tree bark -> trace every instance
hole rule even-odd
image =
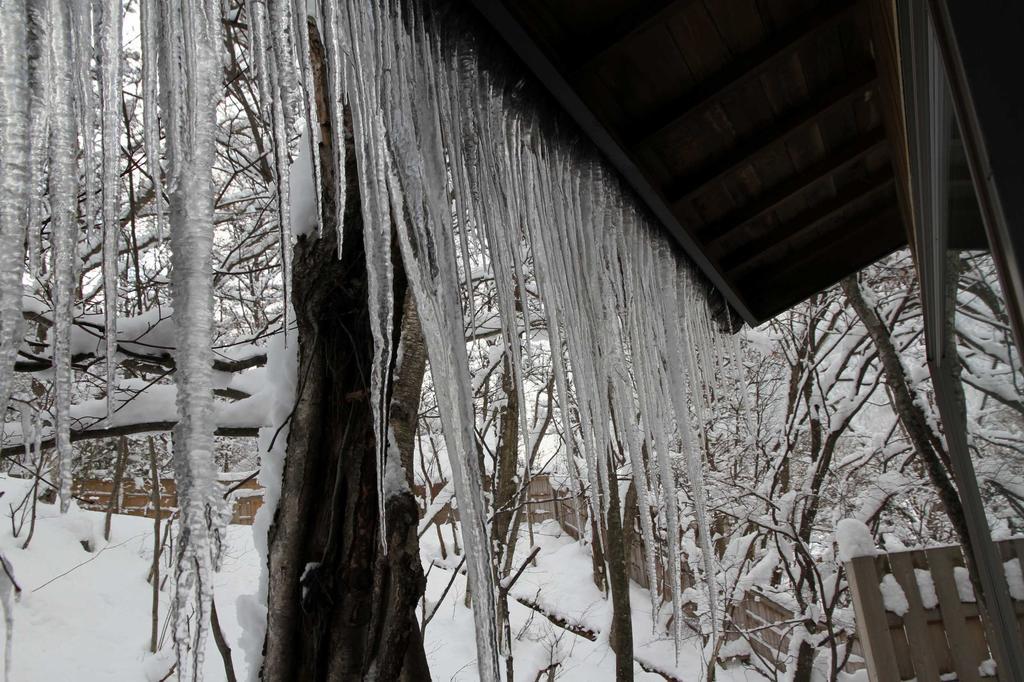
[[[916,401],[888,329],[873,308],[868,305],[862,294],[859,284],[854,275],[843,280],[842,287],[848,300],[867,330],[878,352],[887,384],[891,392],[893,406],[919,458],[924,465],[970,563],[973,557],[972,546],[967,530],[966,521],[959,494],[949,474],[948,456],[939,439],[929,426],[923,410]]]
[[[118,442],[118,453],[115,462],[115,468],[112,486],[111,496],[106,510],[104,524],[104,540],[109,542],[112,522],[112,516],[115,512],[120,513],[121,499],[121,491],[128,455],[128,447],[126,437],[122,436]]]
[[[513,499],[518,491],[519,449],[519,402],[509,355],[506,353],[502,363],[501,387],[505,404],[500,410],[499,425],[499,440],[496,450],[494,468],[495,473],[492,488],[494,512],[491,525],[491,538],[495,566],[500,572],[499,579],[509,571],[515,547],[514,537],[518,529],[513,527],[515,512]]]
[[[157,454],[153,436],[149,436],[148,440],[150,472],[152,484],[152,501],[154,517],[153,553],[150,577],[152,581],[151,628],[150,649],[151,653],[156,653],[158,649],[158,633],[159,617],[161,533],[161,489]]]
[[[262,675],[264,680],[430,679],[414,610],[425,588],[417,540],[418,509],[410,488],[390,495],[385,502],[387,553],[383,550],[378,511],[378,483],[375,439],[369,387],[373,340],[369,322],[366,261],[350,120],[336,136],[327,125],[323,47],[314,28],[310,38],[321,130],[322,189],[325,230],[322,238],[300,236],[294,254],[292,297],[298,333],[298,389],[290,426],[280,501],[269,536],[268,626]],[[402,345],[405,356],[387,391],[397,450],[389,448],[387,457],[401,457],[409,477],[415,421],[425,361],[415,359],[416,346],[422,346],[404,305],[406,288],[400,260],[395,252],[395,327],[409,332]],[[331,144],[340,141],[349,146],[348,200],[342,226],[345,250],[338,260]]]
[[[606,553],[609,583],[611,590],[613,606],[613,613],[609,639],[610,646],[616,655],[616,682],[630,682],[634,679],[633,668],[633,649],[629,579],[627,567],[617,478],[614,467],[608,466],[608,478],[606,482],[609,504],[606,533],[607,543]]]
[[[514,499],[517,495],[517,474],[519,466],[519,402],[509,355],[507,350],[502,362],[501,387],[505,403],[500,412],[499,425],[499,440],[495,455],[492,495],[494,511],[491,526],[491,542],[497,583],[508,574],[514,554],[518,532],[519,515],[514,508]],[[507,590],[500,590],[497,601],[497,618],[502,638],[508,645],[505,663],[506,679],[514,680],[514,663],[511,654],[511,627],[509,615]]]

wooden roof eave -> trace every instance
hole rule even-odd
[[[680,223],[661,194],[648,180],[623,146],[599,120],[541,48],[522,27],[500,0],[470,0],[476,8],[517,54],[582,130],[588,136],[644,202],[688,256],[748,324],[755,325],[760,322],[738,293],[729,278],[710,260],[693,235]]]
[[[878,80],[883,122],[890,145],[890,159],[896,180],[897,196],[901,215],[911,253],[916,253],[914,234],[914,213],[910,180],[910,162],[905,111],[903,72],[901,67],[899,33],[896,11],[896,0],[867,0],[869,4],[868,18],[874,55],[878,70]]]

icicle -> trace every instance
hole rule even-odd
[[[439,66],[432,82],[436,82],[435,92],[441,93],[436,97],[439,113],[438,120],[442,139],[446,149],[454,203],[455,221],[459,238],[459,254],[461,259],[467,302],[470,332],[475,337],[477,330],[476,309],[473,282],[473,260],[470,255],[469,242],[474,218],[471,212],[470,194],[463,162],[463,142],[461,109],[458,105],[459,90],[457,64],[449,64],[437,53],[430,51],[425,44],[420,56],[428,66],[437,60]]]
[[[91,240],[95,238],[96,205],[95,144],[96,112],[99,108],[92,85],[93,31],[92,2],[73,2],[71,6],[73,24],[75,29],[72,33],[75,39],[75,99],[79,121],[84,183],[82,209],[86,237]],[[79,272],[80,260],[76,258],[76,277]]]
[[[73,308],[73,264],[76,256],[77,204],[76,124],[72,109],[72,78],[73,60],[69,6],[65,0],[50,0],[49,66],[52,108],[50,126],[49,180],[48,193],[50,204],[52,244],[51,253],[51,269],[54,279],[52,340],[54,373],[56,442],[58,455],[58,474],[61,513],[67,513],[71,504],[72,452],[70,436],[70,412],[72,376],[70,342]]]
[[[25,233],[31,186],[29,133],[29,70],[27,58],[27,10],[25,0],[3,0],[0,4],[0,94],[0,170],[0,421],[5,416],[11,393],[13,365],[23,334],[22,307]]]
[[[623,201],[627,193],[601,164],[535,116],[509,106],[512,87],[503,74],[487,71],[472,33],[445,30],[450,16],[401,15],[407,6],[394,0],[322,2],[331,90],[343,87],[351,109],[371,289],[370,306],[375,336],[374,382],[386,385],[390,340],[382,334],[391,327],[387,281],[390,243],[380,226],[395,223],[405,271],[422,321],[461,517],[473,596],[481,679],[498,679],[493,581],[466,347],[461,340],[466,323],[459,296],[458,277],[464,278],[471,329],[476,323],[473,312],[473,267],[482,263],[493,270],[502,333],[516,374],[517,393],[524,394],[520,324],[527,324],[525,342],[529,344],[530,312],[525,308],[527,278],[523,263],[531,256],[548,332],[568,458],[565,467],[575,477],[574,452],[584,455],[593,519],[602,519],[608,512],[607,496],[600,493],[610,479],[613,423],[623,437],[636,476],[641,506],[649,510],[652,484],[642,453],[643,441],[657,461],[670,540],[669,555],[678,559],[681,540],[670,449],[675,432],[684,438],[677,403],[686,403],[680,387],[687,374],[666,367],[682,349],[668,350],[663,318],[678,313],[666,303],[659,283],[658,258],[667,247],[666,237]],[[678,641],[682,625],[679,562],[669,564]],[[713,358],[716,339],[700,337],[701,361]],[[641,520],[648,549],[655,546],[652,519]],[[375,424],[386,414],[374,391]],[[482,253],[476,263],[469,244],[478,244]],[[329,96],[340,112],[341,95]],[[684,398],[666,403],[665,393]]]
[[[662,505],[666,522],[667,553],[673,618],[673,634],[677,658],[681,648],[683,631],[682,612],[680,560],[682,553],[679,548],[681,534],[679,520],[677,489],[669,452],[668,427],[669,420],[661,397],[663,393],[663,380],[657,358],[653,357],[660,345],[651,343],[653,329],[649,317],[655,304],[646,298],[630,308],[630,313],[634,350],[634,370],[638,387],[638,396],[646,430],[653,438],[653,449],[656,456],[662,491]]]
[[[282,266],[283,328],[286,342],[289,328],[288,307],[292,268],[291,219],[289,203],[290,189],[290,161],[288,139],[295,120],[295,77],[291,62],[293,55],[290,40],[290,4],[285,0],[274,0],[269,8],[262,0],[252,0],[252,11],[255,50],[257,63],[257,75],[264,114],[271,124],[271,142],[273,150],[279,245]]]
[[[714,642],[719,637],[716,607],[718,590],[709,525],[707,516],[703,469],[700,449],[695,442],[686,395],[688,378],[693,373],[688,354],[683,350],[691,344],[681,333],[683,326],[680,317],[683,310],[677,293],[679,277],[675,260],[671,254],[663,252],[659,258],[660,290],[665,299],[662,315],[665,345],[671,354],[667,363],[671,397],[676,416],[677,428],[681,437],[693,501],[697,517],[699,542],[702,554],[708,598],[708,608]]]
[[[286,344],[289,325],[288,312],[292,265],[292,235],[289,199],[290,193],[290,172],[289,137],[295,121],[294,109],[301,102],[296,98],[295,75],[292,63],[294,56],[290,42],[291,17],[289,0],[275,0],[269,9],[266,0],[252,0],[247,4],[252,24],[253,53],[261,108],[265,119],[270,123],[270,141],[274,164],[275,201],[278,223],[278,245],[282,266],[283,329]],[[320,165],[315,163],[315,173]]]
[[[160,85],[166,85],[166,107],[164,119],[168,139],[170,244],[172,252],[173,294],[178,423],[175,428],[173,461],[180,508],[179,537],[173,610],[175,618],[174,632],[179,680],[201,680],[212,590],[212,572],[216,559],[216,529],[211,529],[208,519],[221,520],[222,497],[215,492],[212,374],[213,300],[213,177],[217,132],[216,109],[220,92],[221,65],[218,51],[222,49],[220,4],[215,0],[187,0],[164,4]]]
[[[625,443],[631,466],[636,493],[646,569],[648,577],[652,612],[652,629],[655,624],[654,616],[657,612],[660,596],[657,585],[657,575],[655,554],[656,542],[651,514],[651,503],[652,491],[650,490],[643,459],[641,431],[633,421],[627,408],[626,390],[625,383],[621,380],[613,384],[612,401],[624,432]]]
[[[497,173],[483,173],[471,175],[471,182],[479,177],[478,190],[483,197],[495,197],[501,201],[482,201],[483,223],[493,272],[498,303],[498,315],[506,350],[509,354],[513,371],[514,387],[520,405],[526,406],[518,310],[524,310],[524,321],[528,327],[529,318],[525,313],[528,305],[526,288],[518,263],[522,259],[517,247],[520,239],[517,227],[522,223],[514,214],[513,203],[506,198],[510,182],[495,182]],[[500,124],[493,100],[470,107],[470,114],[482,112],[478,126],[480,138],[480,162],[483,169],[500,169],[508,165],[498,160],[508,161],[508,157],[504,149],[492,147],[491,140],[504,145],[505,139],[495,140],[495,130]],[[520,431],[528,458],[533,446],[526,408],[518,411]],[[518,290],[518,304],[514,285]],[[527,468],[526,480],[530,473]]]
[[[321,140],[310,55],[307,5],[306,0],[294,0],[292,11],[294,24],[295,44],[301,81],[301,90],[304,96],[302,103],[305,114],[305,139],[309,148],[313,179],[313,188],[322,187],[321,174],[321,166],[319,150]],[[322,199],[320,191],[313,191],[318,237],[323,237],[323,222]]]
[[[325,44],[326,66],[328,87],[326,92],[331,131],[344,131],[344,108],[345,74],[347,67],[344,49],[339,34],[340,11],[338,5],[338,0],[321,0],[322,24]],[[346,147],[343,136],[339,136],[332,144],[335,184],[335,223],[337,235],[337,256],[341,259],[343,248],[343,227],[347,201],[347,162]]]
[[[405,270],[412,286],[423,327],[431,370],[436,380],[437,396],[459,506],[476,627],[479,679],[491,682],[499,680],[496,616],[496,587],[493,578],[482,473],[476,451],[475,423],[467,354],[464,343],[451,343],[464,335],[463,318],[458,298],[455,251],[450,228],[451,216],[446,199],[447,182],[436,117],[428,107],[412,106],[410,84],[405,69],[414,68],[413,60],[397,59],[390,65],[405,75],[393,79],[386,116],[391,147],[397,151],[394,168],[387,181]],[[363,96],[376,83],[373,65],[357,46],[353,50],[353,79],[360,85],[349,90]],[[387,32],[401,42],[395,47],[401,53],[412,50],[397,21]],[[385,38],[368,30],[361,35],[350,28],[349,39],[375,41]],[[353,102],[353,119],[365,118],[367,102]],[[359,162],[361,185],[366,188],[368,165]],[[357,126],[357,153],[367,128]],[[350,2],[350,16],[358,13],[360,2]],[[442,93],[422,93],[436,104]],[[391,13],[378,9],[380,19],[391,18]],[[384,142],[370,138],[362,142]],[[406,207],[411,217],[406,220]]]
[[[292,0],[267,0],[268,16],[268,27],[270,34],[270,44],[274,57],[274,63],[271,75],[278,80],[275,89],[284,116],[282,124],[286,133],[284,137],[285,142],[295,134],[300,115],[304,107],[302,96],[302,87],[296,67],[296,52],[294,48],[293,35],[294,28]]]
[[[159,242],[163,242],[165,233],[165,217],[159,140],[160,136],[158,115],[159,97],[159,76],[158,61],[160,34],[159,11],[156,0],[141,0],[140,16],[141,26],[142,60],[143,139],[147,165],[146,166],[153,188],[153,203]]]
[[[46,168],[49,151],[49,134],[51,101],[53,94],[51,83],[50,34],[52,30],[50,15],[50,0],[28,0],[28,19],[30,28],[28,32],[29,76],[30,120],[29,126],[30,180],[32,189],[28,208],[26,240],[28,252],[28,265],[30,275],[35,278],[41,277],[40,262],[42,225],[46,200]]]
[[[370,391],[376,442],[378,501],[382,543],[386,542],[384,509],[386,492],[383,488],[387,445],[387,406],[385,402],[390,369],[393,310],[391,247],[391,219],[387,207],[389,164],[385,127],[381,114],[381,103],[378,97],[378,82],[385,88],[390,77],[385,63],[384,44],[375,25],[376,12],[362,3],[350,3],[348,9],[349,32],[347,39],[352,48],[352,68],[357,74],[353,96],[353,127],[360,184],[364,249],[366,254],[371,331],[374,341]],[[401,212],[403,208],[400,201],[391,214]]]
[[[122,17],[120,0],[102,0],[100,44],[100,68],[102,127],[103,253],[103,286],[105,333],[105,368],[107,411],[108,424],[114,408],[116,381],[118,278],[118,253],[120,229],[120,176],[119,167],[122,124],[121,101],[121,31]]]
[[[748,445],[755,446],[756,438],[756,427],[750,400],[746,374],[743,359],[739,332],[733,329],[731,317],[728,330],[729,338],[730,367],[736,389],[737,403],[743,419],[746,432],[746,441]]]

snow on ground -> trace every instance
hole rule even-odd
[[[534,545],[540,547],[536,567],[529,565],[511,589],[509,601],[516,679],[533,682],[540,672],[558,661],[556,680],[590,682],[615,679],[615,658],[606,641],[612,608],[591,579],[591,558],[585,549],[560,530],[555,521],[548,521],[534,527]],[[468,682],[476,679],[474,629],[471,611],[464,606],[465,578],[459,575],[425,632],[425,650],[435,682],[456,681]],[[666,630],[666,613],[659,614],[659,627],[652,633],[650,598],[648,591],[631,582],[635,659],[687,681],[705,679],[705,670],[699,637],[688,637],[676,663],[671,638]],[[429,611],[441,596],[460,558],[450,554],[453,546],[450,530],[444,529],[448,557],[430,569],[426,593]],[[598,633],[594,642],[551,624],[545,616],[521,604],[520,599],[540,606],[546,613]],[[730,682],[764,679],[754,671],[737,667],[726,669],[718,668],[716,680]],[[440,557],[439,542],[434,531],[428,531],[421,539],[421,555]],[[516,550],[515,568],[521,566],[531,549],[525,532]],[[637,680],[664,680],[662,676],[644,671],[638,662],[634,667]],[[424,570],[430,568],[425,558]]]
[[[0,549],[11,563],[23,593],[15,608],[11,681],[24,682],[57,680],[98,681],[121,681],[161,679],[172,663],[169,626],[166,617],[170,594],[169,582],[161,594],[160,624],[165,650],[158,658],[149,653],[152,591],[147,579],[152,555],[153,519],[120,515],[114,516],[110,543],[102,540],[104,514],[74,508],[62,518],[56,505],[39,503],[35,532],[27,550],[20,549],[28,533],[28,521],[15,539],[9,517],[0,524]],[[253,591],[258,567],[249,526],[230,526],[223,567],[215,587],[219,618],[233,649],[240,633],[234,603],[239,594]],[[29,487],[28,481],[0,476],[4,517],[9,516],[8,504],[19,505]],[[225,680],[221,660],[211,639],[206,649],[206,680]],[[236,654],[233,661],[240,680],[245,678],[244,661]],[[94,549],[90,554],[80,543],[87,538]],[[166,576],[171,572],[165,563],[162,570]]]
[[[164,634],[163,651],[155,657],[148,652],[152,592],[147,580],[152,553],[152,519],[115,515],[110,543],[102,540],[103,514],[76,509],[62,519],[55,505],[39,503],[35,534],[27,551],[21,549],[29,523],[15,539],[9,518],[0,523],[0,549],[12,564],[23,593],[15,608],[12,680],[20,682],[59,680],[160,680],[173,662],[169,631]],[[535,527],[535,542],[540,548],[536,567],[528,567],[511,590],[510,608],[517,680],[535,680],[538,672],[557,662],[556,680],[614,680],[614,656],[606,644],[611,611],[590,577],[590,556],[550,521]],[[434,680],[439,682],[476,680],[473,616],[464,604],[465,578],[459,574],[425,632],[425,645]],[[215,589],[219,616],[239,680],[249,675],[238,644],[241,634],[236,606],[239,596],[255,593],[259,564],[250,526],[229,526],[223,565]],[[676,664],[662,613],[657,631],[652,633],[649,593],[634,584],[632,588],[636,658],[688,681],[704,678],[700,638],[688,638]],[[428,570],[427,611],[438,602],[460,558],[452,554],[451,530],[445,529],[448,558],[442,563],[436,532],[428,531],[423,538],[424,570]],[[518,602],[516,597],[536,604],[546,612],[598,633],[595,643],[553,625],[542,615]],[[0,476],[3,506],[20,503],[29,487],[28,481]],[[225,680],[221,659],[211,638],[206,648],[205,679],[214,682]],[[739,668],[718,671],[719,682],[761,679],[754,672]],[[161,594],[160,629],[165,632],[169,587]],[[524,532],[514,566],[519,567],[530,549]],[[662,680],[660,676],[646,672],[637,664],[636,680]],[[93,553],[82,548],[82,539],[90,541]]]

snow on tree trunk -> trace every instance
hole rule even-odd
[[[166,1],[162,7],[162,65],[161,84],[165,98],[164,121],[168,132],[170,244],[172,251],[173,294],[178,423],[175,428],[173,460],[180,510],[180,524],[174,600],[175,630],[179,680],[199,680],[202,675],[205,638],[208,628],[216,547],[215,528],[222,502],[215,489],[213,401],[212,387],[213,285],[213,176],[217,130],[216,110],[220,89],[221,65],[220,5],[214,0]]]

